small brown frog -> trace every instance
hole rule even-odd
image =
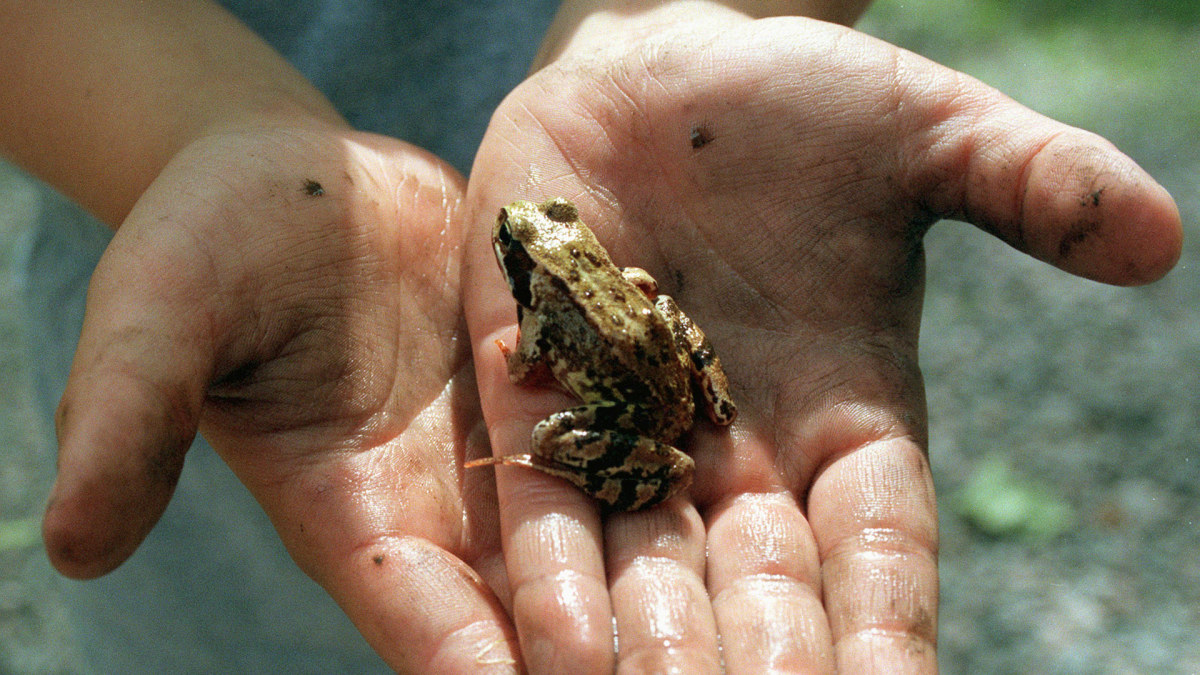
[[[495,254],[517,303],[519,335],[515,351],[496,341],[507,360],[510,379],[517,384],[533,384],[551,377],[584,404],[553,414],[534,427],[530,453],[473,461],[468,466],[502,463],[529,467],[566,479],[613,510],[635,510],[659,504],[690,483],[694,465],[690,456],[670,445],[693,426],[697,404],[716,425],[729,425],[737,414],[724,371],[707,338],[669,296],[657,294],[657,282],[641,268],[617,268],[589,228],[579,220],[577,208],[565,199],[555,199],[538,204],[518,200],[501,210],[492,234]]]

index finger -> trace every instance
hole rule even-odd
[[[609,673],[614,668],[612,613],[603,560],[603,538],[599,512],[592,499],[562,480],[527,468],[501,465],[495,468],[504,556],[511,590],[511,613],[519,635],[522,653],[530,672]],[[552,405],[550,399],[563,397],[553,392],[531,390],[515,395],[494,336],[489,334],[475,344],[480,393],[486,417],[494,422],[488,427],[494,454],[500,456],[528,451],[532,426]],[[494,333],[512,339],[511,328]]]

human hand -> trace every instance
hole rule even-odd
[[[584,28],[569,36],[556,61],[525,82],[500,106],[481,148],[468,186],[469,232],[464,293],[483,406],[496,456],[525,452],[533,423],[569,402],[556,392],[512,388],[493,339],[513,340],[514,306],[485,241],[498,208],[514,199],[571,198],[619,264],[645,267],[710,336],[731,378],[741,415],[728,433],[701,422],[683,444],[698,464],[690,494],[651,511],[601,518],[593,501],[557,479],[519,468],[497,469],[501,527],[510,583],[505,602],[516,624],[527,663],[534,672],[612,670],[610,619],[616,616],[619,667],[745,672],[774,668],[853,672],[931,672],[936,668],[936,510],[926,454],[926,420],[917,349],[923,280],[922,235],[941,216],[968,220],[1025,252],[1078,275],[1116,284],[1146,283],[1166,273],[1180,253],[1180,218],[1167,192],[1102,138],[1040,117],[974,80],[850,30],[800,19],[749,20],[731,15],[715,20],[665,14],[655,23],[629,22],[602,37]]]
[[[336,599],[388,664],[403,672],[478,672],[482,662],[508,671],[517,657],[510,624],[488,585],[504,583],[490,473],[462,474],[463,460],[487,453],[459,301],[462,178],[439,160],[403,143],[352,131],[336,124],[268,122],[226,130],[194,140],[174,157],[126,217],[96,271],[89,292],[84,330],[58,416],[59,472],[45,519],[46,550],[59,571],[80,578],[101,575],[127,559],[163,512],[197,426],[267,511],[295,561]]]

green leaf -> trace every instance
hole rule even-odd
[[[1074,512],[1069,503],[1046,484],[1016,475],[1008,461],[999,457],[990,457],[981,462],[964,486],[951,497],[950,503],[953,511],[973,526],[990,536],[1001,537],[1015,537],[1038,541],[1049,540],[1067,531],[1075,522]]]
[[[0,521],[0,552],[7,551],[13,551],[41,545],[41,530],[39,517],[13,520]]]

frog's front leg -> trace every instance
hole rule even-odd
[[[514,350],[510,348],[501,340],[496,338],[495,343],[505,359],[510,382],[520,385],[548,385],[554,382],[537,339],[543,327],[534,312],[528,312],[518,305],[518,328],[517,343]]]
[[[690,357],[691,378],[697,395],[697,405],[704,410],[711,421],[722,426],[731,424],[736,416],[737,410],[729,392],[729,383],[720,360],[706,336],[692,320],[684,314],[670,296],[660,294],[655,300],[655,307],[667,321],[670,326],[676,342]]]
[[[472,462],[471,466],[496,463],[524,466],[567,480],[614,511],[627,511],[647,508],[665,500],[690,483],[694,465],[692,459],[680,450],[654,439],[618,428],[619,419],[628,414],[628,407],[622,404],[601,404],[579,406],[556,413],[536,425],[531,435],[531,453]]]
[[[652,300],[658,296],[658,285],[656,280],[647,272],[644,269],[630,266],[620,268],[620,271],[625,280],[631,283],[640,290],[645,295]]]

